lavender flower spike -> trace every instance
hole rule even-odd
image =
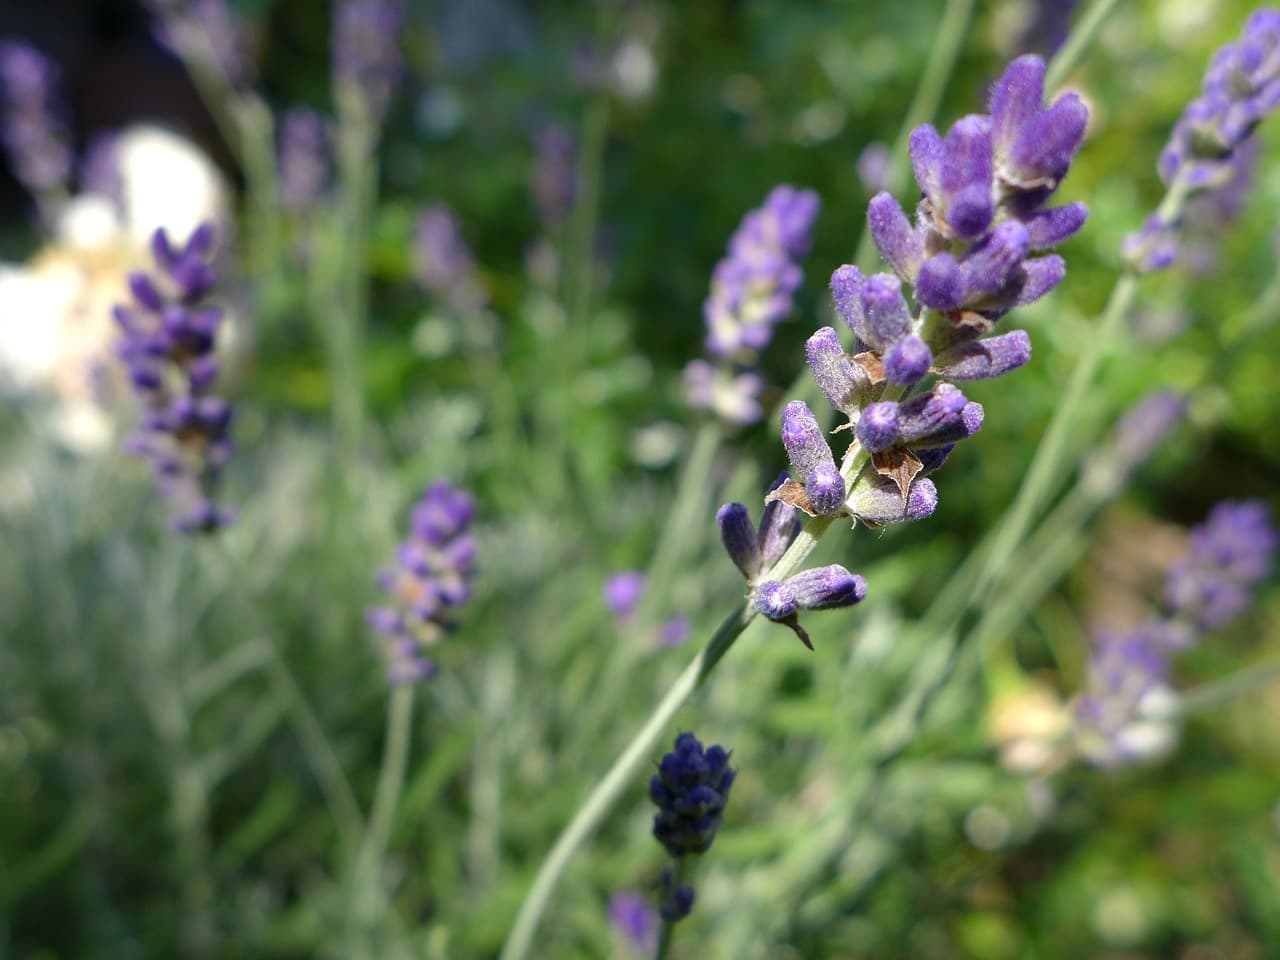
[[[331,164],[329,137],[324,118],[314,111],[296,107],[285,114],[282,120],[278,155],[281,199],[284,207],[295,213],[307,211],[316,204],[328,188]]]
[[[414,244],[417,278],[424,289],[442,301],[446,308],[461,317],[471,316],[484,309],[488,302],[488,293],[477,271],[473,257],[462,236],[458,219],[446,205],[438,203],[426,206],[421,212],[416,225]]]
[[[143,0],[155,17],[155,36],[160,43],[202,73],[211,73],[219,77],[229,87],[236,90],[245,90],[253,83],[255,67],[248,54],[248,44],[244,29],[226,0]]]
[[[759,379],[742,381],[742,374],[752,374],[759,352],[771,341],[773,328],[791,312],[794,296],[804,276],[798,261],[808,252],[812,227],[820,204],[815,192],[780,184],[769,193],[763,206],[748,213],[731,239],[727,256],[718,263],[713,273],[711,290],[703,309],[707,330],[706,349],[715,361],[718,381],[732,381],[738,388],[757,386],[753,393],[732,397],[731,410],[724,410],[718,402],[723,392],[693,389],[709,379],[704,370],[695,377],[685,374],[691,386],[687,399],[695,407],[711,409],[732,422],[753,422],[759,418]],[[706,361],[693,361],[707,367]]]
[[[538,132],[535,143],[535,161],[531,175],[531,192],[545,228],[552,233],[563,225],[569,214],[577,195],[576,148],[572,134],[562,124],[550,124]]]
[[[369,610],[367,622],[384,637],[388,659],[388,683],[395,684],[419,681],[433,674],[435,667],[424,651],[437,644],[454,626],[453,613],[469,597],[476,543],[468,531],[475,510],[471,496],[441,480],[430,485],[412,510],[409,538],[399,547],[396,566],[380,575],[379,582],[391,605]]]
[[[777,499],[766,501],[758,532],[752,525],[747,508],[741,503],[724,504],[717,512],[717,522],[726,551],[748,582],[753,584],[779,560],[801,531],[796,508]],[[771,492],[778,489],[791,478],[784,472],[773,485]]]
[[[32,46],[20,40],[0,41],[0,136],[16,179],[32,193],[38,194],[64,187],[72,170],[73,154],[59,87],[60,71],[55,64]]]
[[[344,113],[349,112],[364,118],[365,122],[375,127],[381,123],[401,74],[402,58],[399,44],[404,18],[403,8],[397,0],[342,0],[335,9],[335,20],[331,39],[335,96]]]
[[[134,304],[117,306],[112,313],[123,335],[118,350],[136,394],[146,408],[140,427],[127,443],[127,450],[149,461],[161,494],[172,504],[174,528],[182,532],[208,533],[229,524],[234,514],[213,502],[221,472],[232,453],[230,406],[212,392],[219,368],[215,355],[216,336],[223,318],[221,310],[205,301],[218,279],[211,262],[215,234],[208,223],[197,229],[183,246],[175,246],[163,230],[157,231],[152,243],[158,274],[134,273],[128,278]]]
[[[704,853],[710,848],[721,821],[736,772],[728,766],[729,753],[717,744],[704,750],[702,743],[691,733],[682,733],[676,739],[673,750],[663,756],[650,783],[650,797],[659,809],[653,820],[654,835],[674,859]]]
[[[1280,105],[1280,8],[1263,8],[1250,15],[1237,42],[1222,47],[1210,62],[1200,96],[1186,107],[1158,161],[1158,171],[1163,182],[1172,187],[1176,185],[1188,196],[1227,185],[1237,174],[1237,152],[1249,141],[1256,126]],[[1122,251],[1132,270],[1150,272],[1167,267],[1175,261],[1180,230],[1179,212],[1169,216],[1159,213],[1148,219],[1141,231],[1127,238]]]
[[[1190,555],[1169,570],[1164,597],[1174,612],[1193,621],[1202,629],[1218,629],[1239,616],[1249,604],[1249,588],[1269,574],[1278,539],[1266,505],[1261,501],[1224,501],[1216,505],[1205,522],[1190,532]]]

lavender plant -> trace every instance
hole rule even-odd
[[[216,234],[211,224],[204,224],[181,245],[175,245],[163,229],[156,232],[151,247],[158,273],[135,272],[128,277],[133,304],[116,306],[112,314],[123,336],[118,349],[135,393],[145,410],[139,430],[128,441],[127,450],[149,462],[160,493],[170,503],[173,527],[181,532],[210,533],[230,524],[235,513],[215,502],[220,476],[234,448],[230,433],[232,406],[214,393],[219,371],[215,340],[223,321],[223,310],[209,301],[218,279],[212,262]]]
[[[10,166],[20,183],[38,197],[65,190],[72,171],[74,159],[64,104],[60,88],[61,76],[58,67],[33,46],[21,40],[7,39],[0,43],[0,140],[4,144]]]

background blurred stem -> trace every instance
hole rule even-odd
[[[1181,696],[1173,715],[1177,717],[1183,717],[1224,705],[1259,691],[1280,681],[1280,661],[1270,661],[1246,669],[1221,680],[1194,688]]]
[[[362,939],[378,916],[384,911],[387,897],[383,884],[383,865],[401,795],[408,760],[414,692],[413,684],[397,685],[389,694],[383,755],[370,818],[352,871],[352,886],[347,895],[347,902],[354,915],[350,919],[350,933]]]
[[[1082,58],[1084,53],[1096,37],[1102,26],[1118,4],[1120,0],[1096,0],[1085,11],[1070,34],[1049,63],[1046,70],[1045,85],[1047,92],[1055,92]]]

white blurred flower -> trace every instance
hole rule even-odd
[[[127,272],[150,266],[148,246],[151,235],[161,226],[177,237],[186,237],[201,221],[228,222],[227,190],[216,167],[197,147],[176,134],[154,127],[135,127],[120,133],[115,145],[123,194],[117,199],[91,193],[70,198],[60,216],[53,239],[23,264],[0,264],[0,389],[44,396],[55,403],[50,425],[58,440],[76,452],[88,453],[104,449],[112,441],[112,416],[103,403],[115,377],[113,305],[127,299]]]

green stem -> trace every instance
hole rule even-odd
[[[1085,51],[1096,37],[1103,24],[1118,4],[1119,0],[1096,0],[1082,16],[1066,41],[1048,65],[1045,80],[1046,91],[1055,91],[1080,61]]]
[[[355,851],[357,839],[364,826],[363,818],[340,761],[334,752],[328,738],[283,658],[272,644],[268,666],[268,674],[277,694],[284,702],[309,764],[323,795],[338,832],[345,853],[349,856]]]
[[[1221,706],[1263,689],[1280,680],[1280,661],[1270,661],[1246,669],[1224,679],[1197,687],[1181,696],[1174,716],[1183,717]]]
[[[339,137],[339,217],[332,225],[338,252],[335,265],[336,306],[329,332],[330,360],[333,396],[333,422],[341,443],[350,452],[358,451],[364,418],[363,349],[367,303],[367,286],[364,274],[367,261],[368,215],[376,201],[377,181],[369,172],[376,162],[375,133],[360,116],[344,120]]]

